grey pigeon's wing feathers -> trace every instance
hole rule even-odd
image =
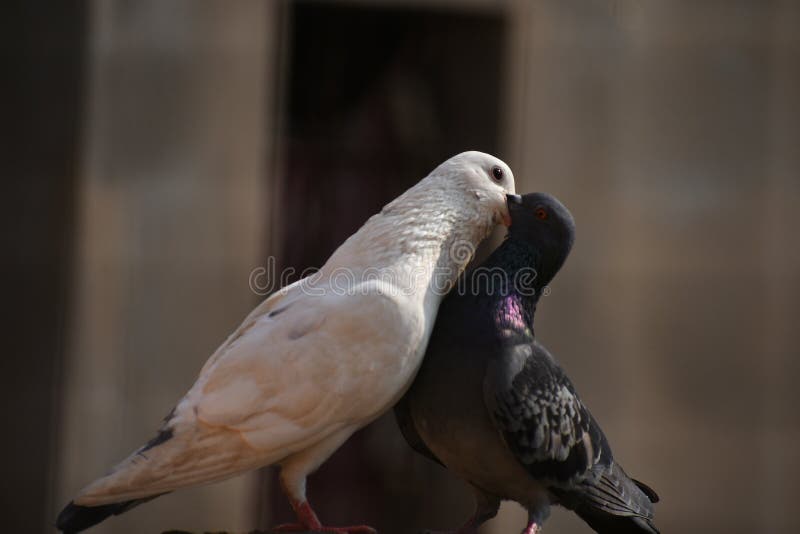
[[[648,487],[630,478],[618,464],[613,462],[609,465],[598,464],[592,468],[590,475],[581,480],[571,488],[551,487],[550,491],[557,497],[562,505],[573,510],[597,532],[613,534],[642,533],[658,534],[659,532],[653,521],[653,504],[659,500],[657,495]]]
[[[611,452],[604,436],[578,397],[570,381],[542,346],[534,341],[506,345],[497,357],[489,362],[484,387],[484,399],[491,417],[511,450],[534,477],[558,483],[567,483],[585,475],[591,466],[605,457],[611,460]]]
[[[415,425],[410,409],[407,397],[406,395],[394,406],[394,412],[396,420],[403,436],[411,448],[418,453],[439,464],[444,467],[446,467],[427,446],[419,434]]]
[[[484,384],[484,400],[492,420],[509,448],[533,477],[545,483],[564,506],[573,509],[600,532],[623,532],[630,526],[633,532],[658,532],[652,524],[654,492],[641,490],[614,461],[610,447],[600,427],[583,404],[569,379],[543,346],[531,340],[523,343],[508,343],[489,363]],[[637,519],[636,525],[631,524],[630,517]],[[619,524],[611,516],[618,516]]]

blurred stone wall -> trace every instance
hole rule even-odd
[[[800,529],[792,504],[800,494],[800,419],[796,416],[800,303],[800,254],[794,234],[800,225],[800,4],[792,0],[510,0],[505,2],[444,0],[433,3],[439,12],[502,13],[507,19],[504,96],[499,104],[500,155],[514,167],[519,191],[547,190],[563,199],[575,216],[579,232],[573,253],[538,312],[537,333],[567,369],[628,472],[653,485],[662,497],[656,519],[664,532],[789,533]],[[79,241],[55,508],[150,436],[160,419],[190,384],[204,361],[257,300],[247,286],[249,271],[286,243],[294,214],[284,212],[282,112],[288,75],[277,31],[285,28],[281,2],[93,2],[88,113],[78,217]],[[403,500],[427,526],[446,527],[469,510],[469,496],[447,473],[409,451],[388,418],[358,444],[387,469],[363,475],[368,458],[349,467],[377,493],[418,494],[419,504]],[[159,528],[244,529],[267,520],[265,489],[247,478],[166,496],[121,517],[96,532],[157,532]],[[485,531],[498,534],[521,529],[525,517],[517,506],[506,505]],[[563,534],[589,530],[570,514],[555,510],[546,530]],[[374,7],[431,6],[417,1],[354,2]],[[430,117],[407,117],[418,129]],[[496,83],[476,72],[475,83]]]
[[[800,291],[800,253],[795,233],[800,224],[800,24],[800,4],[792,1],[553,1],[527,3],[524,53],[525,87],[518,131],[510,143],[520,190],[545,189],[562,197],[576,217],[578,233],[574,252],[539,310],[537,333],[567,368],[628,472],[653,485],[661,495],[656,521],[665,532],[797,532],[800,521],[791,509],[800,492],[800,448],[792,445],[800,434],[800,419],[794,411],[800,399],[795,382],[799,377],[797,320]],[[557,532],[588,532],[557,512],[548,529]]]
[[[258,1],[224,2],[97,1],[91,7],[90,70],[81,183],[78,194],[78,247],[73,309],[69,318],[71,337],[65,380],[57,495],[53,504],[54,514],[80,487],[103,473],[155,433],[159,422],[191,384],[205,360],[258,300],[248,286],[249,271],[262,263],[268,236],[270,169],[269,159],[273,136],[270,101],[274,85],[267,83],[266,73],[275,71],[274,6]],[[141,533],[173,528],[216,530],[251,527],[254,513],[253,479],[249,477],[169,495],[97,528],[92,532]]]

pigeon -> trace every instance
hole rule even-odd
[[[75,533],[158,496],[185,487],[217,481],[266,465],[280,466],[280,483],[296,514],[298,523],[278,526],[278,530],[347,533],[375,532],[368,526],[324,527],[306,499],[306,478],[356,431],[388,411],[404,394],[420,366],[440,303],[468,263],[462,251],[475,248],[498,223],[510,224],[506,195],[515,198],[513,173],[503,161],[487,154],[470,150],[450,158],[372,217],[337,249],[319,271],[276,292],[254,309],[203,366],[195,383],[164,420],[156,436],[103,476],[82,489],[57,517],[56,527],[65,533]]]
[[[460,534],[476,533],[477,527],[496,515],[501,500],[514,500],[526,508],[529,515],[524,534],[538,533],[555,503],[574,511],[599,533],[659,533],[653,522],[653,505],[659,498],[651,488],[628,477],[613,456],[605,435],[578,395],[571,381],[547,349],[534,338],[534,315],[540,295],[564,263],[574,241],[574,221],[568,210],[554,197],[541,193],[522,195],[520,203],[508,203],[512,220],[506,239],[481,266],[469,272],[443,302],[423,363],[413,385],[394,409],[402,433],[413,449],[448,468],[470,485],[475,495],[476,513],[456,532]]]

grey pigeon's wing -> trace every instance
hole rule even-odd
[[[578,397],[570,381],[544,348],[535,341],[506,345],[499,355],[490,360],[484,384],[484,399],[490,415],[511,450],[534,477],[558,483],[568,483],[586,475],[591,466],[604,459],[611,461],[611,452],[604,436]]]
[[[563,506],[573,510],[597,532],[613,534],[639,533],[659,534],[658,530],[653,522],[653,503],[658,502],[658,496],[647,486],[629,477],[617,463],[613,462],[609,465],[597,464],[592,468],[590,475],[578,481],[571,487],[553,487],[549,488]]]
[[[533,477],[546,483],[563,504],[577,512],[591,524],[589,516],[594,512],[600,519],[594,518],[596,525],[612,516],[621,516],[630,524],[630,517],[641,518],[648,528],[637,531],[657,532],[650,521],[653,516],[653,507],[648,494],[635,484],[614,461],[610,447],[601,429],[579,398],[572,384],[544,347],[536,342],[507,344],[489,364],[484,384],[484,400],[490,415],[509,448]],[[608,531],[625,531],[621,525],[614,525]]]
[[[411,412],[408,400],[408,393],[394,406],[394,412],[396,420],[403,436],[411,448],[420,454],[445,467],[444,465],[427,446],[417,431]]]

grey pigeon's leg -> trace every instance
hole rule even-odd
[[[521,534],[541,534],[544,521],[550,516],[550,507],[549,503],[543,503],[542,505],[529,509],[528,522],[525,529]]]
[[[422,534],[476,534],[478,527],[490,519],[496,516],[500,505],[500,499],[483,491],[475,486],[471,486],[474,494],[475,502],[475,511],[465,524],[453,531],[439,531],[425,530]]]

